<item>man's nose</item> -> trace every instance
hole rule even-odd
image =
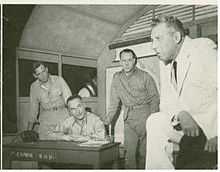
[[[78,109],[76,109],[76,113],[79,114],[80,112],[80,110]]]

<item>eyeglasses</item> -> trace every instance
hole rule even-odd
[[[83,105],[79,104],[77,106],[73,108],[74,107],[70,107],[68,108],[69,110],[70,111],[74,111],[79,110],[82,106]]]

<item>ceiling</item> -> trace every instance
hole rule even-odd
[[[109,43],[114,39],[117,34],[126,23],[137,15],[141,11],[146,11],[152,9],[153,7],[151,4],[150,6],[144,5],[36,5],[24,28],[22,36],[20,42],[20,47],[22,47],[60,52],[92,58],[97,59],[102,52],[105,47],[108,47]]]
[[[136,13],[144,8],[146,6],[140,5],[74,5],[70,6],[67,6],[76,12],[78,12],[82,14],[82,15],[86,15],[114,24],[122,25],[123,24],[127,21]]]

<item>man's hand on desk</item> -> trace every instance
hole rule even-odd
[[[37,132],[38,132],[38,128],[39,128],[40,123],[37,119],[33,121],[29,121],[28,123],[27,130],[33,130]]]
[[[177,115],[180,122],[181,127],[185,135],[193,137],[198,136],[199,136],[199,126],[197,124],[188,112],[184,111],[182,111]]]
[[[217,136],[216,136],[212,138],[208,140],[207,140],[204,150],[210,152],[216,152],[217,150]]]
[[[100,118],[103,123],[105,126],[109,126],[111,123],[111,121],[108,115],[101,115]]]
[[[63,133],[53,133],[55,134],[51,134],[51,138],[57,140],[73,141],[78,142],[87,142],[89,139],[90,138],[86,136],[74,135],[67,134],[67,135]]]

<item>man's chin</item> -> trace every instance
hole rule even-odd
[[[84,118],[84,116],[79,116],[81,117],[76,117],[78,121],[79,120],[83,120]]]
[[[125,73],[131,73],[133,69],[134,68],[130,69],[124,69]]]
[[[159,56],[158,55],[159,60],[163,62],[165,66],[166,65],[167,65],[172,62],[171,60],[167,60],[163,59]]]
[[[42,83],[45,83],[49,80],[47,79],[43,80],[38,80]]]
[[[167,65],[170,63],[167,61],[163,61],[164,65],[168,66]]]

